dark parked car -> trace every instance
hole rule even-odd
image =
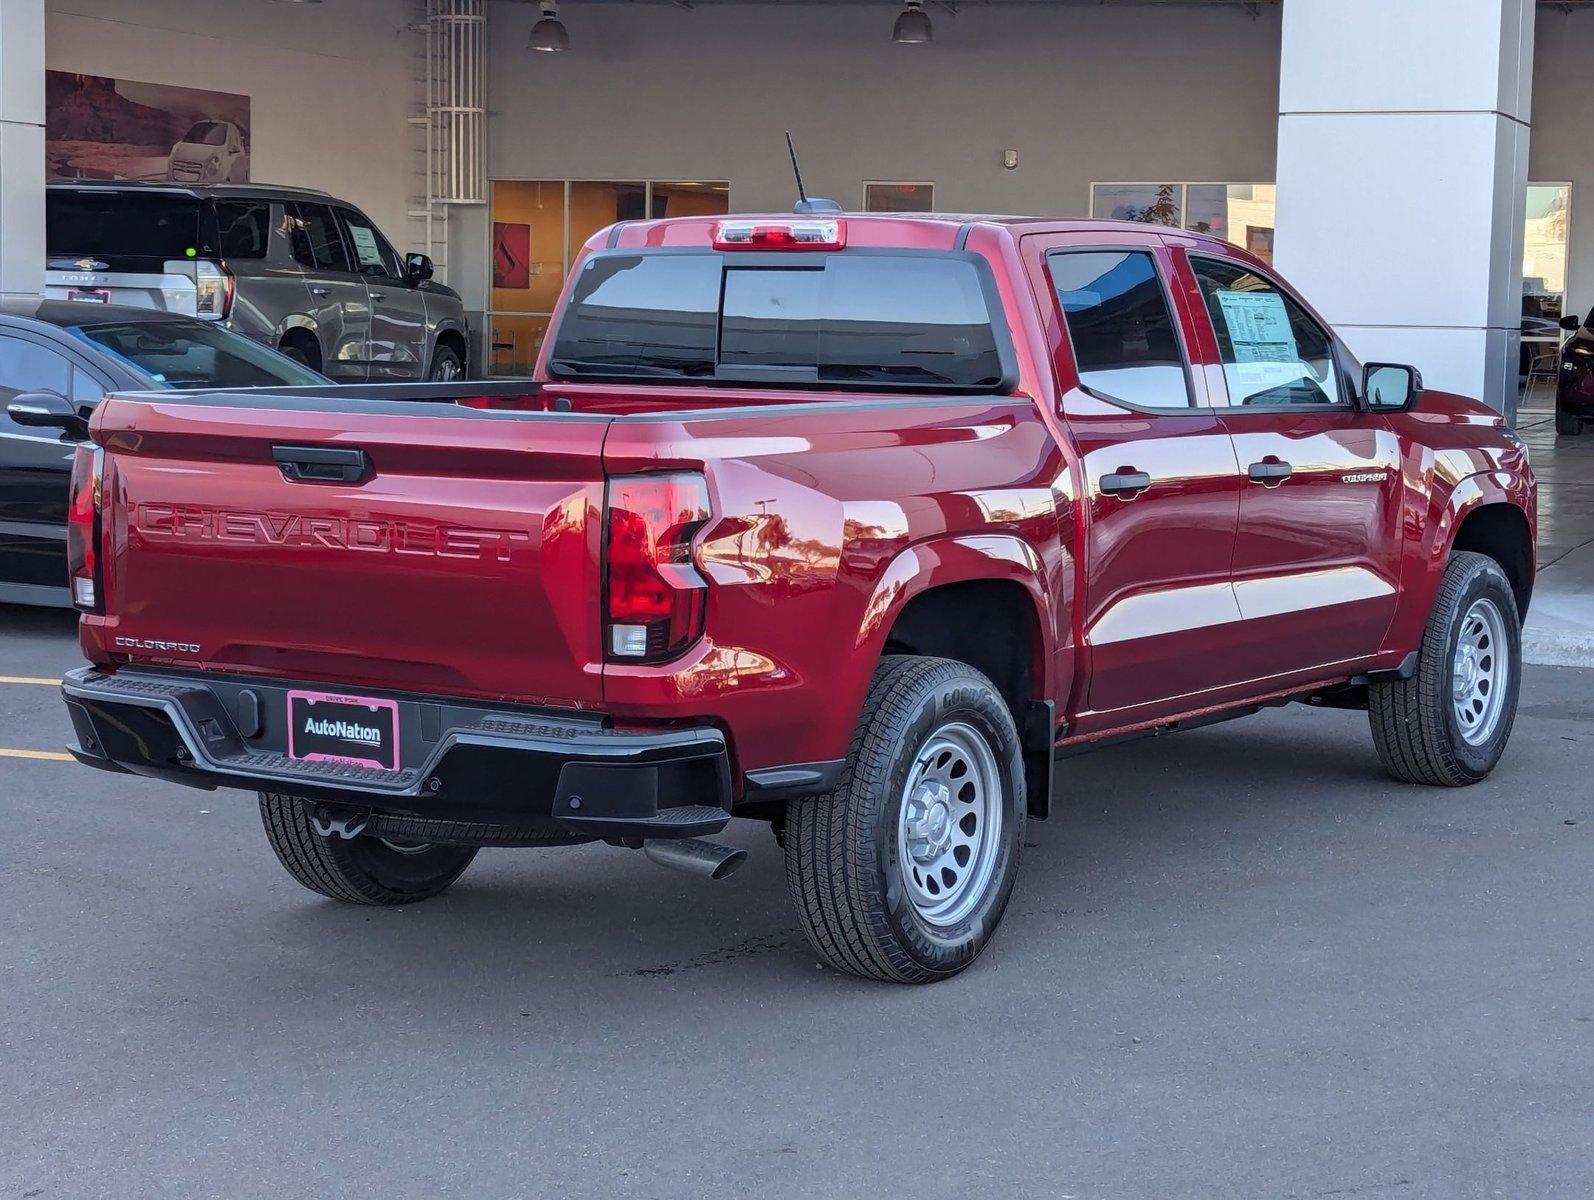
[[[211,387],[324,385],[328,380],[303,365],[214,324],[144,310],[47,300],[0,306],[0,602],[70,606],[66,560],[68,485],[74,450],[85,435],[88,416],[106,392]],[[63,432],[49,411],[69,405],[77,412],[73,428]]]
[[[294,357],[339,382],[449,380],[463,377],[467,360],[468,330],[461,297],[432,278],[432,261],[423,254],[399,255],[372,221],[352,206],[319,191],[250,184],[191,185],[73,181],[50,184],[46,196],[47,297],[149,308],[216,322]]]
[[[1582,432],[1585,422],[1594,420],[1594,331],[1574,314],[1561,318],[1560,327],[1573,335],[1562,345],[1555,411],[1555,430],[1559,435],[1576,435]],[[1594,314],[1590,314],[1590,321],[1594,323]]]

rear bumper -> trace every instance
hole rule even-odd
[[[83,667],[68,674],[61,685],[79,743],[71,752],[84,764],[199,787],[274,791],[372,811],[451,821],[511,824],[604,837],[694,837],[719,831],[729,820],[732,799],[727,748],[723,735],[713,727],[639,732],[613,730],[602,717],[553,711],[490,707],[434,697],[384,694],[396,702],[405,753],[398,770],[290,759],[286,752],[287,692],[302,685],[186,673],[125,669],[112,675]]]

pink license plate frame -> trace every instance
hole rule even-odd
[[[303,690],[292,690],[287,693],[288,757],[296,761],[341,763],[394,772],[402,769],[399,710],[397,701],[338,693]],[[358,753],[358,743],[354,738],[339,739],[356,748],[344,753],[329,748],[319,739],[327,735],[316,735],[300,729],[303,722],[296,718],[296,701],[304,701],[307,709],[319,704],[337,705],[345,711],[323,714],[323,719],[357,721],[360,713],[347,711],[362,709],[371,714],[387,713],[390,742],[387,755],[392,763],[383,761],[382,757],[363,756]]]

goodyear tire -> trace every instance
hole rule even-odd
[[[820,957],[835,968],[864,978],[901,983],[925,983],[951,977],[969,966],[988,944],[1006,908],[1014,885],[1027,808],[1020,741],[1010,711],[991,681],[966,664],[943,659],[887,655],[875,673],[840,784],[830,794],[789,802],[786,816],[785,851],[788,886],[805,933]]]
[[[311,820],[311,804],[291,796],[261,792],[258,802],[267,838],[282,865],[295,880],[311,891],[342,902],[378,906],[398,906],[430,898],[446,890],[465,870],[478,852],[475,846],[441,845],[365,836],[348,839],[318,834]]]
[[[1502,756],[1514,722],[1521,675],[1520,621],[1513,592],[1499,565],[1492,558],[1472,552],[1457,552],[1448,563],[1420,647],[1417,671],[1411,679],[1369,685],[1369,717],[1376,748],[1389,774],[1405,782],[1443,786],[1465,786],[1487,778]]]

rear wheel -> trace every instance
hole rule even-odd
[[[1514,595],[1501,568],[1492,558],[1472,552],[1457,552],[1449,561],[1422,641],[1416,673],[1409,680],[1375,683],[1369,686],[1369,716],[1376,748],[1389,773],[1404,782],[1463,787],[1486,778],[1502,756],[1514,722],[1521,672],[1520,627]]]
[[[311,335],[301,333],[286,337],[278,346],[279,353],[313,370],[320,370],[321,359],[318,345]]]
[[[448,888],[470,864],[478,850],[475,846],[445,845],[389,837],[359,836],[350,839],[319,834],[312,823],[310,802],[282,794],[260,793],[259,804],[266,835],[280,862],[294,879],[309,890],[343,902],[381,906],[397,906],[434,897]]]
[[[804,931],[821,958],[838,969],[864,978],[920,984],[950,977],[970,965],[989,942],[1011,896],[1026,813],[1023,763],[1016,727],[1004,700],[987,677],[965,664],[943,659],[887,656],[875,673],[841,782],[834,792],[788,804],[784,840],[788,885]]]
[[[1582,418],[1566,412],[1558,403],[1555,412],[1555,431],[1558,435],[1569,436],[1575,436],[1582,432],[1583,422]]]
[[[452,348],[444,346],[438,348],[434,355],[428,377],[429,381],[447,382],[456,381],[463,376],[463,368],[459,355]]]

